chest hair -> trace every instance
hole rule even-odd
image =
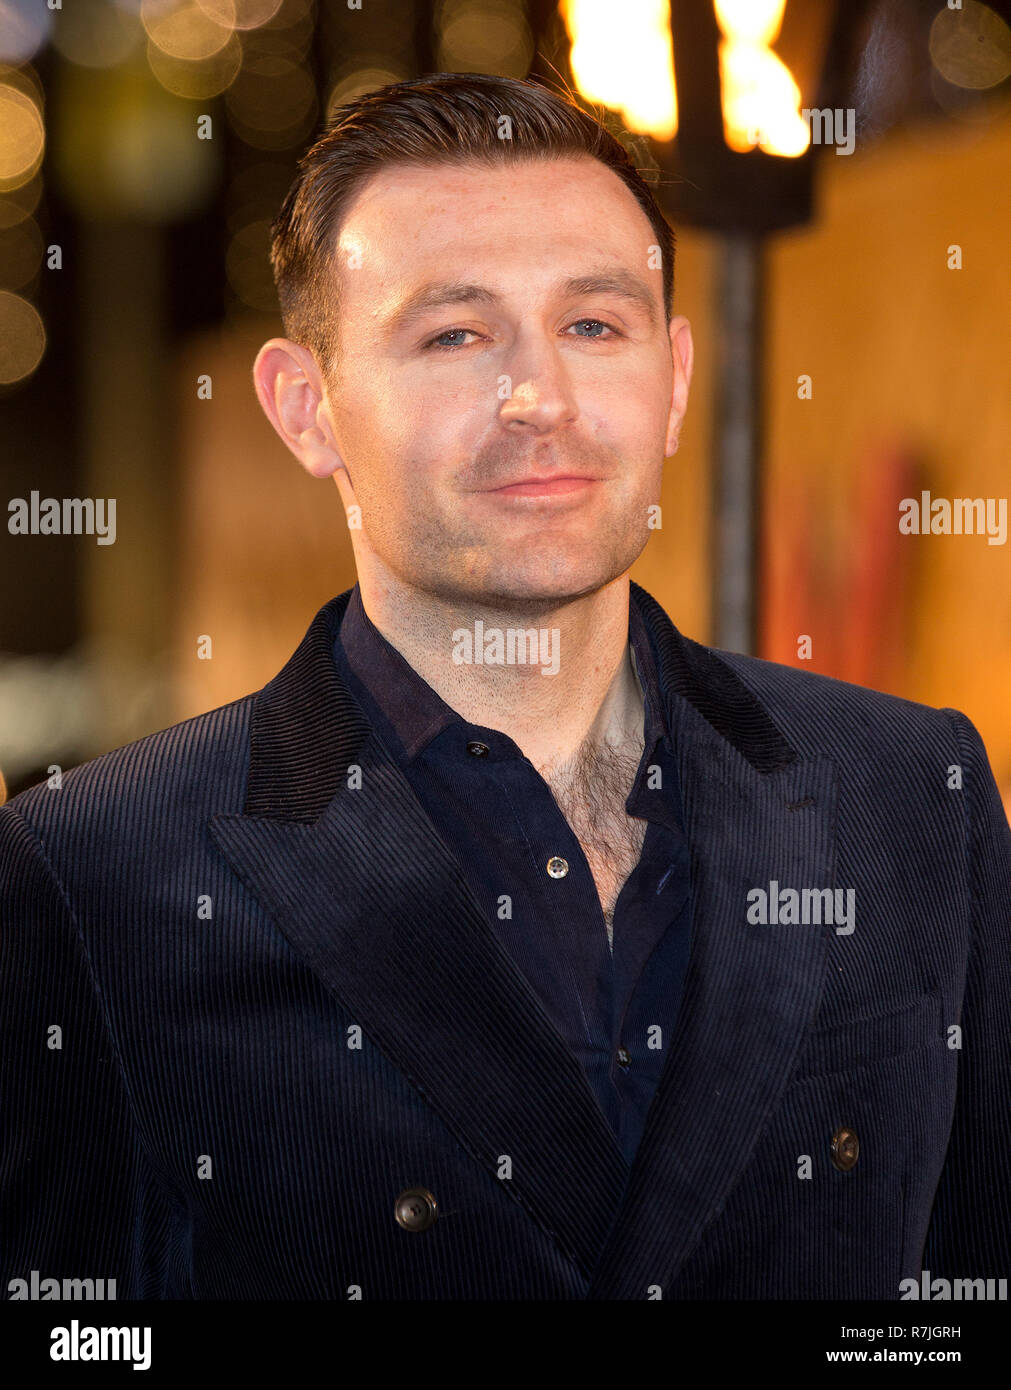
[[[595,882],[610,937],[615,905],[623,885],[639,860],[646,831],[646,822],[626,813],[625,802],[632,788],[643,750],[641,739],[637,744],[611,745],[584,745],[569,762],[548,770],[543,774],[559,806],[582,847]]]

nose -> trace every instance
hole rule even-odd
[[[578,412],[571,381],[556,344],[542,338],[518,346],[507,363],[507,374],[499,381],[503,399],[499,414],[501,422],[516,433],[523,427],[539,435],[576,420]]]

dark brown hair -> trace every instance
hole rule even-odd
[[[271,227],[271,260],[286,336],[311,349],[326,376],[334,366],[337,339],[338,283],[333,259],[342,218],[366,181],[386,165],[464,164],[473,162],[492,167],[523,160],[587,155],[597,159],[623,180],[649,219],[661,252],[665,314],[669,323],[673,304],[675,237],[648,185],[621,143],[601,122],[570,98],[535,82],[485,74],[438,73],[381,87],[338,108],[328,127],[299,161],[298,172]],[[502,117],[510,118],[511,138],[498,138]]]

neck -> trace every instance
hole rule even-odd
[[[417,673],[466,721],[500,731],[510,737],[539,772],[546,776],[593,747],[641,747],[643,728],[643,694],[630,655],[628,639],[629,583],[626,573],[593,593],[565,601],[477,603],[450,601],[419,591],[386,574],[358,578],[362,600],[368,618]],[[516,656],[526,653],[526,660],[508,660],[494,644],[507,642],[512,628]],[[539,635],[538,650],[532,653],[517,636],[534,628]]]

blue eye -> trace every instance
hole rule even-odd
[[[576,321],[571,327],[581,324],[589,324],[608,329],[612,333],[616,333],[612,326],[599,319],[591,318],[585,318]]]
[[[472,332],[471,330],[457,329],[446,330],[424,344],[424,349],[427,350],[433,348],[444,351],[452,351],[465,344],[457,344],[450,346],[440,345],[440,339],[456,335],[462,335]]]
[[[443,332],[423,344],[422,351],[452,352],[468,345],[464,343],[448,345],[440,341],[445,338],[470,334],[477,337],[473,330],[459,329],[443,330]],[[614,336],[621,336],[618,330],[614,329],[612,325],[595,318],[583,318],[573,322],[569,327],[574,327],[580,324],[587,324],[606,329]],[[590,337],[590,340],[603,340],[599,334],[575,336]]]

